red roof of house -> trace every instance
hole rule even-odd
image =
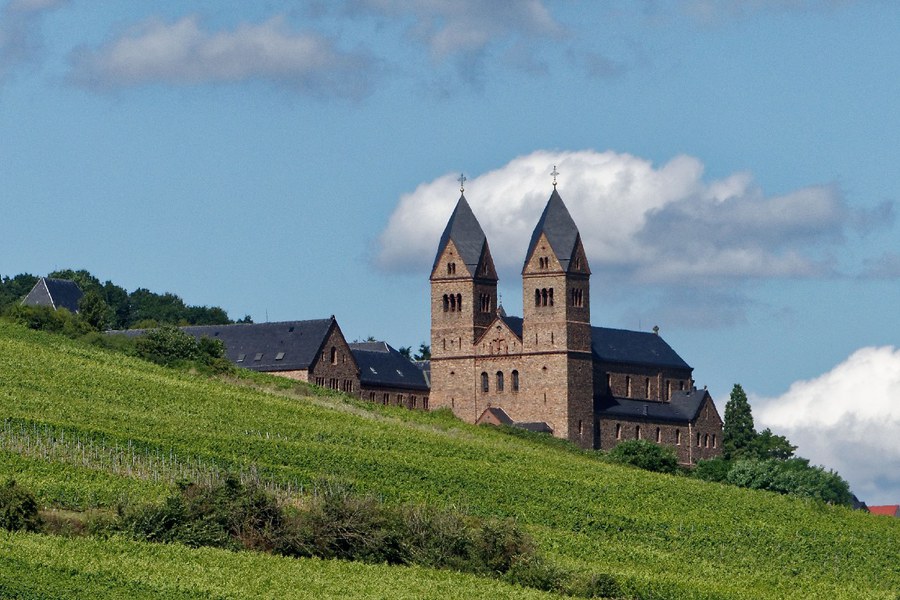
[[[882,506],[869,506],[868,509],[870,513],[874,514],[890,516],[896,517],[900,516],[900,505],[884,505]]]

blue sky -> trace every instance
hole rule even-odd
[[[4,247],[0,274],[44,274],[58,268],[83,268],[126,287],[176,292],[191,304],[222,305],[234,319],[249,313],[256,321],[320,318],[334,313],[349,340],[371,336],[414,347],[428,338],[428,274],[437,239],[459,194],[456,177],[465,172],[467,198],[489,236],[507,312],[521,312],[520,268],[528,237],[552,188],[549,172],[559,165],[559,191],[579,225],[592,269],[592,318],[596,325],[649,330],[656,324],[723,408],[732,385],[740,381],[751,396],[758,424],[788,435],[813,461],[838,469],[869,503],[900,502],[900,318],[900,238],[896,218],[900,168],[900,5],[889,2],[758,0],[608,2],[525,0],[515,2],[362,0],[293,2],[181,1],[98,3],[85,0],[12,0],[0,5],[0,195]]]

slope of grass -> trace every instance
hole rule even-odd
[[[70,475],[73,489],[91,479],[99,490],[128,482],[129,494],[157,498],[168,468],[179,462],[256,473],[261,479],[309,492],[324,478],[342,480],[391,502],[427,502],[485,516],[511,516],[528,526],[545,552],[568,567],[610,574],[646,598],[891,598],[900,587],[900,523],[836,507],[682,478],[648,473],[601,462],[586,453],[567,451],[545,444],[463,424],[443,414],[427,414],[369,406],[335,397],[296,398],[278,391],[268,392],[164,369],[125,357],[73,344],[67,340],[0,324],[0,413],[13,428],[35,428],[84,444],[138,449],[139,456],[156,458],[160,476],[151,480],[112,474],[101,464],[76,465],[75,461],[47,454],[53,468]],[[15,477],[24,483],[39,479],[38,458],[30,455],[16,463]],[[65,498],[66,475],[52,494],[37,490],[47,502]],[[0,460],[4,470],[15,461]]]
[[[458,598],[486,599],[551,598],[549,594],[517,587],[493,580],[444,571],[311,559],[291,559],[255,553],[238,553],[213,549],[191,549],[183,546],[144,543],[121,539],[68,538],[0,531],[0,597],[76,600],[167,598],[177,599],[210,598],[310,599],[339,598],[346,600],[385,598],[412,600]]]

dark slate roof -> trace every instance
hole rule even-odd
[[[422,369],[385,342],[365,342],[363,343],[351,343],[350,347],[359,369],[360,382],[362,386],[376,386],[427,391],[429,387]]]
[[[181,327],[182,330],[198,339],[204,337],[221,340],[225,345],[227,358],[238,366],[264,372],[302,370],[307,369],[312,365],[326,340],[332,326],[337,321],[333,317],[326,319],[267,323],[197,326]],[[108,333],[135,336],[143,335],[147,330],[137,330],[113,331]]]
[[[595,410],[598,416],[628,418],[644,418],[650,421],[660,421],[682,423],[687,423],[695,420],[705,399],[709,397],[708,391],[695,389],[690,390],[673,392],[670,402],[662,402],[606,396],[595,399]]]
[[[553,429],[545,422],[517,422],[512,425],[517,428],[539,433],[553,433]]]
[[[526,261],[530,259],[542,233],[546,235],[554,254],[561,264],[564,271],[568,271],[569,263],[574,251],[579,235],[578,229],[555,187],[552,194],[533,232],[526,255]]]
[[[499,315],[501,320],[509,327],[511,331],[517,335],[521,340],[523,331],[523,319],[520,317],[509,316],[504,313]]]
[[[654,333],[615,329],[599,327],[592,327],[592,350],[596,358],[604,362],[652,365],[686,369],[692,369],[660,336]]]
[[[84,293],[74,281],[41,277],[21,303],[32,306],[49,306],[55,309],[64,308],[73,313],[78,313],[79,302]]]
[[[421,360],[419,361],[414,361],[414,365],[422,371],[425,381],[430,390],[431,380],[430,360]]]
[[[463,261],[468,267],[470,272],[474,274],[488,240],[464,196],[461,196],[453,212],[441,237],[432,270],[433,271],[441,255],[449,241],[453,241]]]

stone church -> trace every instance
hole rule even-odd
[[[522,268],[523,317],[509,317],[497,303],[497,276],[488,241],[461,188],[461,195],[440,240],[431,274],[431,409],[446,407],[467,422],[513,424],[563,437],[585,448],[610,449],[624,439],[644,439],[676,448],[680,463],[689,464],[721,454],[722,420],[707,390],[695,388],[691,368],[656,332],[652,333],[593,327],[590,318],[590,268],[578,229],[554,184],[553,192],[533,232]]]

